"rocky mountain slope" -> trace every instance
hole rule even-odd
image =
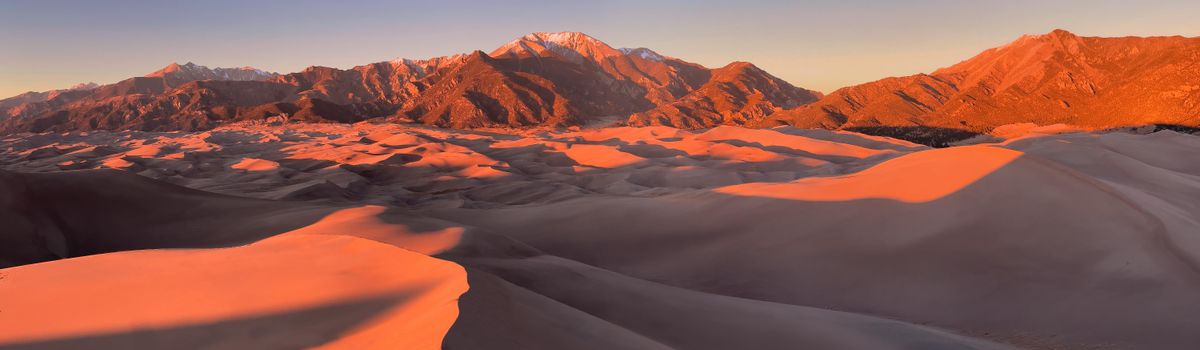
[[[902,127],[923,126],[984,133],[1004,124],[1031,122],[1043,125],[1060,123],[1096,128],[1151,124],[1200,125],[1200,49],[1200,38],[1168,37],[1134,37],[1112,38],[1082,37],[1063,30],[1056,30],[1048,34],[1025,36],[1007,45],[991,49],[961,63],[926,74],[886,79],[841,89],[810,105],[772,116],[774,121],[805,127],[845,128],[862,127]]]

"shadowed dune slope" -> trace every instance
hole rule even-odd
[[[278,203],[218,195],[167,184],[113,170],[30,174],[0,172],[0,204],[5,210],[0,212],[8,232],[1,237],[6,243],[1,248],[0,263],[9,266],[84,255],[147,248],[212,247],[242,244],[297,228],[332,209],[284,203]]]

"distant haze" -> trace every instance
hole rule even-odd
[[[253,67],[280,73],[298,71],[312,64],[342,68],[401,57],[422,58],[481,50],[486,52],[526,33],[541,31],[582,31],[617,47],[642,47],[716,68],[733,60],[748,61],[798,86],[829,92],[841,87],[891,76],[929,72],[1024,35],[1064,28],[1084,36],[1167,35],[1200,36],[1194,16],[1200,12],[1200,0],[1172,0],[1131,2],[1066,0],[1050,3],[1028,0],[998,2],[921,0],[898,3],[891,1],[633,1],[337,1],[206,1],[202,2],[9,0],[0,3],[0,99],[24,92],[65,88],[81,82],[111,83],[132,76],[145,75],[173,62],[194,62],[211,67]]]

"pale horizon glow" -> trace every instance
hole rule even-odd
[[[746,1],[555,1],[525,0],[501,2],[458,1],[303,1],[207,2],[14,0],[0,2],[0,85],[0,99],[25,92],[58,89],[85,82],[106,84],[149,73],[172,63],[192,62],[210,67],[252,67],[279,73],[295,72],[314,65],[344,68],[398,58],[419,59],[481,50],[486,52],[529,32],[582,31],[615,47],[647,47],[659,53],[716,68],[733,61],[748,61],[793,84],[827,93],[842,87],[889,77],[931,72],[1027,34],[1038,34],[1061,28],[1086,36],[1200,36],[1194,17],[1200,10],[1200,2],[1176,0],[1129,2],[1068,0],[1049,3],[1027,0],[1000,2],[921,0],[901,4],[879,0],[828,2],[768,0]]]

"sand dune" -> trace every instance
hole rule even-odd
[[[197,341],[193,332],[229,332],[229,325],[250,325],[271,335],[258,340],[223,333],[229,347],[383,347],[407,340],[451,349],[677,349],[788,348],[863,349],[1188,349],[1200,342],[1200,137],[1169,132],[1058,134],[1063,128],[1015,130],[1010,140],[936,150],[907,142],[846,132],[787,128],[749,130],[724,126],[699,132],[664,127],[555,130],[451,130],[393,124],[230,126],[202,133],[146,133],[129,131],[8,136],[0,150],[0,294],[25,296],[29,291],[107,288],[105,303],[88,303],[79,294],[45,294],[73,301],[53,310],[92,310],[96,316],[50,327],[0,322],[0,346],[63,347],[71,341]],[[247,299],[226,307],[181,307],[179,314],[151,312],[151,305],[191,305],[187,295],[169,292],[186,287],[230,297],[279,289],[276,284],[320,291],[275,300]],[[397,312],[367,315],[342,305],[405,289],[385,303]],[[35,313],[50,301],[0,298],[0,318]],[[278,322],[305,326],[297,339],[276,338]],[[122,318],[104,312],[135,303],[149,309]],[[457,318],[446,303],[461,294]],[[114,276],[111,286],[94,276]],[[246,264],[244,259],[263,259],[263,264]]]
[[[236,248],[196,250],[155,250],[112,253],[4,269],[0,292],[0,347],[16,349],[97,348],[112,349],[147,348],[375,348],[437,349],[457,314],[455,299],[468,287],[462,269],[454,264],[366,240],[344,236],[283,236]]]

